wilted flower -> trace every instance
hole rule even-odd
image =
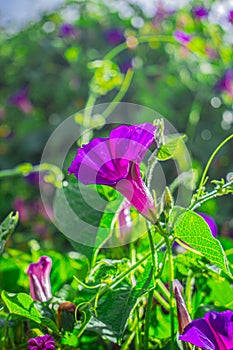
[[[52,336],[48,334],[29,339],[28,344],[28,349],[31,350],[56,350],[55,343],[55,342]]]
[[[28,97],[28,90],[27,88],[23,88],[14,94],[9,97],[9,104],[10,104],[16,107],[22,111],[23,113],[28,114],[32,112],[33,108],[33,106],[31,102]]]
[[[233,311],[229,310],[222,312],[209,312],[202,318],[194,320],[189,324],[185,328],[184,333],[178,338],[183,341],[188,342],[196,346],[206,350],[233,350]]]
[[[52,297],[50,279],[50,273],[52,265],[52,260],[47,256],[42,256],[39,261],[40,262],[30,264],[27,273],[29,277],[30,281],[30,291],[31,297],[35,300],[41,301],[42,302],[46,301]]]
[[[77,35],[77,31],[72,25],[67,23],[63,23],[59,28],[59,36],[63,38],[75,37]]]
[[[125,39],[124,34],[122,30],[118,28],[111,28],[105,32],[105,36],[108,43],[114,46],[115,46],[125,41]]]
[[[176,30],[174,33],[174,38],[178,41],[183,44],[186,44],[190,42],[192,38],[192,35],[189,34],[181,30]]]
[[[196,213],[199,215],[205,220],[209,227],[211,231],[212,235],[212,236],[216,238],[217,236],[218,228],[213,218],[210,216],[206,214],[200,212]]]
[[[233,99],[233,69],[227,69],[223,77],[216,83],[215,87],[218,92],[223,92],[228,93]]]
[[[194,6],[193,10],[193,14],[195,18],[199,19],[203,19],[207,17],[208,15],[208,11],[205,7],[201,6]]]
[[[101,138],[95,139],[80,148],[69,169],[69,174],[73,173],[79,181],[86,185],[91,184],[99,184],[111,186],[126,197],[129,202],[143,215],[152,222],[156,221],[154,202],[150,192],[141,178],[139,164],[143,159],[149,147],[155,142],[154,135],[156,127],[149,123],[145,123],[140,125],[121,126],[111,131],[109,138]]]

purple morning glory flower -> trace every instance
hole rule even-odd
[[[228,18],[229,22],[233,24],[233,9],[231,10],[230,10],[228,14]]]
[[[105,32],[105,36],[108,43],[114,46],[115,46],[125,41],[125,39],[124,34],[122,30],[118,28],[111,28]]]
[[[223,92],[228,93],[233,99],[233,69],[227,69],[223,77],[216,83],[215,87],[218,92]]]
[[[208,15],[208,11],[205,7],[201,6],[194,6],[193,10],[193,14],[195,18],[199,19],[203,19],[207,17]]]
[[[208,312],[203,318],[194,320],[186,326],[183,334],[178,338],[183,341],[188,342],[196,346],[206,350],[233,350],[233,312],[230,310],[222,312]]]
[[[193,37],[189,34],[181,30],[176,30],[173,35],[174,35],[174,38],[178,41],[183,44],[186,44],[190,42],[192,38]]]
[[[27,273],[29,277],[30,281],[30,291],[31,297],[35,300],[41,301],[42,302],[46,301],[52,297],[50,279],[50,273],[52,265],[52,260],[47,256],[42,256],[39,261],[40,262],[30,264]]]
[[[47,334],[43,336],[38,336],[34,338],[29,339],[28,344],[28,349],[31,350],[56,350],[55,343],[55,342],[52,336],[48,334]]]
[[[66,38],[75,37],[77,33],[77,31],[72,25],[67,23],[63,23],[59,28],[59,36],[63,38]]]
[[[12,105],[16,107],[22,111],[23,113],[28,114],[32,112],[33,108],[33,106],[31,102],[28,97],[28,90],[27,88],[23,88],[15,93],[16,94],[11,95],[8,100],[10,105]]]
[[[69,174],[73,173],[79,181],[86,185],[91,184],[98,184],[107,185],[112,187],[125,196],[128,201],[143,215],[150,221],[155,222],[156,218],[153,198],[141,177],[139,165],[143,159],[149,147],[155,142],[154,135],[156,127],[149,123],[128,126],[124,125],[110,131],[110,138],[99,138],[93,140],[79,149],[77,154],[68,170]]]
[[[213,218],[210,216],[206,214],[200,212],[196,213],[199,215],[205,220],[209,227],[211,231],[212,235],[212,236],[216,238],[217,236],[218,228]]]

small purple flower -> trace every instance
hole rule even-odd
[[[62,38],[68,38],[73,37],[73,38],[77,35],[77,31],[72,25],[67,23],[63,23],[59,28],[59,36]]]
[[[149,147],[155,142],[154,135],[156,127],[149,123],[127,126],[123,125],[111,131],[109,138],[95,139],[80,148],[77,154],[68,170],[69,174],[73,173],[79,181],[86,185],[91,184],[99,184],[111,186],[126,197],[129,202],[143,215],[150,221],[155,222],[156,218],[153,198],[141,177],[139,165],[143,159]]]
[[[208,11],[205,7],[201,6],[194,6],[193,10],[193,14],[196,19],[203,19],[207,17],[208,15]]]
[[[216,238],[217,237],[218,229],[217,225],[212,217],[206,214],[200,212],[196,213],[199,215],[205,220],[209,227],[211,231],[212,235],[212,236]]]
[[[216,83],[215,88],[218,92],[224,92],[228,94],[233,98],[233,69],[227,69],[223,77],[219,79],[220,80]]]
[[[125,61],[119,64],[120,71],[125,74],[128,70],[133,68],[132,61],[130,60],[126,60],[128,61]]]
[[[38,336],[34,338],[29,339],[28,344],[28,350],[56,350],[54,338],[51,335],[47,334],[43,336]]]
[[[204,317],[200,319],[196,319],[186,326],[183,334],[178,338],[183,341],[188,342],[196,346],[206,350],[233,350],[233,311],[229,310],[222,312],[208,312]]]
[[[31,297],[35,300],[41,301],[42,302],[46,301],[52,297],[50,279],[50,273],[52,265],[52,260],[47,256],[42,256],[39,261],[40,262],[30,264],[27,273],[29,277],[30,281],[30,291]]]
[[[33,108],[33,106],[31,102],[28,97],[28,89],[26,88],[24,88],[18,91],[14,94],[9,97],[9,104],[14,106],[21,110],[23,113],[28,114],[32,112]]]
[[[181,30],[176,30],[173,35],[174,35],[174,38],[179,42],[183,44],[186,44],[190,42],[192,38],[193,37],[189,34]]]
[[[111,28],[105,32],[105,36],[108,43],[111,45],[115,46],[125,41],[125,39],[124,34],[122,30],[118,28]]]
[[[13,207],[15,211],[19,212],[19,218],[22,223],[27,222],[29,220],[30,214],[28,207],[24,199],[20,197],[16,197],[14,201],[13,202]]]
[[[228,14],[228,18],[229,22],[233,24],[233,9],[231,10],[230,10]]]

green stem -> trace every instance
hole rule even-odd
[[[91,132],[87,129],[91,128],[91,117],[93,109],[94,106],[97,99],[97,97],[95,94],[91,93],[90,94],[86,104],[84,111],[83,121],[83,125],[84,129],[81,141],[81,144],[88,143],[90,140]]]
[[[112,281],[112,283],[105,286],[99,291],[99,297],[103,296],[110,288],[112,289],[118,285],[124,278],[134,270],[141,266],[143,262],[147,260],[151,255],[151,252],[148,252],[145,256],[132,266],[127,271],[123,272],[117,277]],[[95,301],[96,297],[96,295],[92,297],[89,302],[85,303],[80,309],[80,311],[82,311],[88,307],[91,303]],[[163,239],[153,248],[156,250],[160,249],[164,244],[164,239]]]
[[[224,145],[233,138],[233,134],[232,134],[229,136],[220,143],[214,151],[209,159],[202,175],[202,176],[199,187],[197,193],[201,192],[206,180],[206,176],[210,166],[215,156]]]
[[[149,331],[151,316],[151,311],[153,302],[154,290],[152,289],[149,293],[148,298],[146,310],[145,317],[144,337],[144,350],[148,350],[149,342]]]
[[[168,258],[169,272],[169,277],[170,293],[170,297],[169,301],[170,307],[170,315],[171,339],[171,344],[170,349],[173,350],[175,349],[174,338],[175,329],[174,324],[174,307],[175,309],[174,300],[173,291],[174,271],[174,265],[172,251],[172,247],[171,242],[167,236],[164,236],[165,239],[167,247]]]
[[[131,83],[134,73],[135,72],[131,69],[129,69],[126,74],[123,82],[120,89],[114,98],[102,114],[103,118],[106,119],[113,111],[116,107],[118,102],[120,102],[123,98],[128,90],[129,87]]]
[[[218,190],[214,190],[202,196],[190,205],[189,210],[194,210],[198,207],[202,205],[202,203],[203,203],[209,200],[218,196],[219,195],[219,191]],[[233,184],[232,182],[228,182],[221,187],[222,189],[226,189],[233,186]],[[221,195],[223,195],[222,193]],[[227,192],[226,193],[227,195]]]
[[[144,43],[165,42],[170,42],[179,44],[178,43],[172,36],[155,35],[157,36],[155,36],[148,35],[146,36],[137,37],[138,42],[139,44]],[[111,60],[120,53],[128,48],[127,43],[125,42],[117,46],[107,53],[104,58],[105,59]]]
[[[193,274],[191,270],[189,270],[187,279],[186,283],[185,296],[187,307],[189,314],[192,315],[192,299],[193,283]]]

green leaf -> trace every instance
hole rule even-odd
[[[120,341],[124,333],[129,315],[136,305],[139,299],[142,295],[150,290],[154,286],[153,275],[153,267],[151,267],[151,262],[146,265],[144,272],[140,276],[135,287],[133,288],[126,284],[122,284],[118,286],[118,287],[108,291],[99,301],[98,306],[96,310],[97,314],[97,319],[106,325],[109,330],[114,334],[119,341]]]
[[[18,220],[18,212],[15,213],[11,212],[0,225],[0,255],[2,254],[7,240],[13,232],[17,224]]]
[[[202,254],[206,258],[215,265],[221,269],[227,274],[230,274],[225,253],[219,241],[212,236],[211,232],[209,227],[203,218],[194,212],[190,211],[187,211],[178,217],[174,229],[174,236],[180,239]]]
[[[85,186],[77,182],[75,183],[69,182],[68,186],[57,190],[55,198],[54,206],[56,221],[61,231],[67,235],[75,249],[80,253],[88,257],[90,262],[95,252],[105,241],[111,233],[111,224],[121,200],[121,196],[110,202],[106,199],[101,198],[96,189],[96,186]],[[96,209],[95,207],[95,203],[99,203]],[[66,205],[64,208],[64,201],[66,201]]]
[[[183,138],[184,140],[184,135],[177,137],[173,137],[167,142],[163,145],[161,146],[157,154],[157,158],[161,161],[164,161],[172,158],[176,158],[177,156],[180,152],[184,143]]]
[[[16,315],[29,319],[52,330],[57,333],[59,333],[59,332],[55,324],[51,319],[44,317],[41,316],[39,312],[36,308],[33,300],[30,296],[25,293],[19,293],[15,294],[7,293],[6,291],[2,291],[1,296],[3,301],[7,307],[10,313]]]

